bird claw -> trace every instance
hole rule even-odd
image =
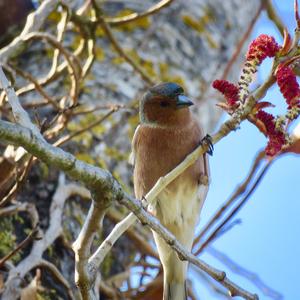
[[[202,144],[206,144],[208,146],[208,150],[205,152],[211,156],[213,155],[214,145],[213,147],[212,138],[210,135],[206,134],[206,135],[200,142],[201,146]]]

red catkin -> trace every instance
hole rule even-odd
[[[286,100],[289,110],[293,107],[300,107],[300,90],[299,85],[296,79],[296,76],[290,66],[280,65],[278,68],[276,76],[278,86],[279,86],[281,92]]]
[[[269,139],[268,143],[265,150],[267,156],[273,156],[277,154],[282,148],[286,143],[286,141],[285,134],[281,131],[276,128],[275,120],[274,116],[264,111],[261,110],[257,112],[256,117],[264,124],[266,129],[266,133]]]
[[[268,57],[274,57],[276,54],[280,49],[280,47],[275,40],[274,37],[266,35],[267,34],[260,34],[256,39],[252,41],[248,49],[248,51],[246,55],[246,60],[249,61],[257,60],[257,65],[260,65],[265,58]]]
[[[239,100],[239,95],[238,97],[239,91],[237,86],[225,80],[215,80],[212,85],[212,86],[224,95],[227,101],[227,104],[232,107],[233,106],[235,106]]]

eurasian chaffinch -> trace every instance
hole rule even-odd
[[[203,138],[202,130],[189,108],[193,104],[184,94],[183,88],[174,83],[161,83],[149,89],[140,101],[140,123],[135,132],[132,143],[134,166],[134,184],[135,194],[138,199],[142,199],[154,185],[159,178],[165,175],[173,169],[190,153],[197,147]],[[176,236],[179,242],[190,251],[192,247],[195,227],[199,217],[201,209],[207,194],[208,186],[203,184],[201,179],[203,175],[207,175],[208,163],[205,154],[180,175],[161,192],[158,196],[156,205],[148,208],[151,213],[158,218],[163,225]],[[188,263],[180,260],[176,252],[171,249],[159,235],[153,232],[154,237],[163,267],[164,273],[164,300],[187,300],[186,282]]]

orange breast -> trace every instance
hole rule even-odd
[[[141,125],[137,131],[133,146],[135,155],[134,182],[136,198],[140,198],[146,194],[154,185],[159,178],[165,175],[178,165],[182,160],[198,146],[202,138],[202,132],[196,121],[193,120],[184,126],[181,126],[177,128],[169,128],[151,127],[147,125]],[[169,188],[173,185],[180,184],[180,180],[189,180],[196,183],[199,181],[200,174],[204,172],[201,158],[195,164],[190,167],[179,177],[173,182],[171,184]]]

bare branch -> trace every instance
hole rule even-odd
[[[31,121],[27,113],[22,107],[20,104],[19,100],[14,90],[11,86],[6,77],[3,71],[1,65],[0,68],[0,88],[4,90],[7,96],[9,102],[12,108],[12,109],[16,122],[20,124],[25,127],[29,128],[38,138],[43,139],[43,138],[38,129]]]
[[[201,253],[205,247],[206,247],[213,241],[220,231],[236,214],[247,201],[255,190],[262,179],[274,160],[275,157],[271,158],[270,158],[262,169],[257,178],[249,190],[246,194],[240,201],[231,211],[227,216],[217,227],[201,245],[197,251],[195,251],[195,255],[197,255]]]
[[[257,294],[252,294],[243,289],[234,283],[226,277],[226,273],[218,270],[212,267],[192,254],[187,251],[176,239],[174,235],[161,225],[157,219],[155,218],[143,208],[141,201],[135,199],[127,195],[127,197],[122,199],[121,203],[134,212],[135,215],[140,219],[143,224],[148,224],[150,228],[159,234],[165,241],[169,245],[176,251],[180,259],[186,260],[195,265],[208,274],[213,278],[219,282],[225,287],[229,290],[232,297],[239,296],[249,300],[257,300],[258,298]]]
[[[0,62],[4,63],[5,62],[18,51],[22,43],[22,37],[32,32],[37,31],[41,28],[49,14],[53,11],[56,6],[60,1],[58,0],[46,0],[42,2],[42,3],[36,11],[32,13],[27,17],[27,21],[23,30],[21,34],[17,37],[8,45],[0,50]]]
[[[94,121],[83,128],[75,132],[69,134],[60,138],[59,140],[55,142],[54,146],[59,146],[65,143],[75,137],[83,133],[84,132],[89,130],[98,125],[108,118],[115,112],[119,110],[119,107],[117,106],[111,109],[110,110],[110,111],[103,116],[101,116]]]
[[[41,96],[45,98],[47,102],[53,105],[53,106],[56,110],[60,110],[60,108],[58,104],[53,98],[49,96],[39,83],[31,74],[20,69],[14,66],[9,65],[9,67],[13,69],[16,73],[29,81],[35,86],[35,90],[41,94]]]
[[[81,189],[78,185],[72,184],[65,184],[65,177],[62,173],[59,177],[59,182],[50,207],[50,222],[49,226],[44,234],[40,231],[42,238],[39,240],[34,242],[31,250],[30,254],[23,259],[17,266],[12,268],[9,273],[8,279],[6,283],[6,289],[1,299],[11,299],[11,295],[19,295],[19,287],[21,279],[25,276],[27,272],[38,266],[41,262],[44,251],[61,235],[62,231],[62,221],[63,209],[65,201],[73,194],[79,194],[86,197],[87,195],[86,189]]]
[[[0,260],[0,269],[4,264],[4,263],[12,257],[19,251],[23,248],[27,246],[36,236],[39,230],[36,226],[25,239],[17,245],[15,249],[14,249],[4,257]]]
[[[274,290],[270,287],[266,285],[258,275],[253,272],[250,271],[239,265],[235,262],[229,257],[215,248],[211,246],[210,245],[207,249],[208,253],[228,267],[235,273],[240,275],[246,278],[257,287],[261,290],[264,295],[277,300],[283,299],[283,296],[278,292]]]
[[[115,25],[120,25],[124,24],[141,19],[142,18],[152,15],[158,12],[162,9],[170,5],[173,1],[174,0],[161,0],[161,1],[154,5],[144,12],[140,13],[133,13],[129,15],[123,17],[115,18],[106,18],[105,21],[109,24],[114,26]]]
[[[254,26],[258,19],[261,14],[263,8],[263,4],[262,2],[257,12],[249,24],[247,29],[240,40],[239,41],[233,54],[226,66],[222,75],[221,78],[226,79],[234,63],[237,59],[245,43],[249,37],[252,31]]]
[[[72,291],[71,287],[69,283],[63,276],[56,266],[48,261],[44,259],[40,259],[42,260],[38,263],[38,266],[47,268],[48,269],[49,269],[56,279],[56,280],[62,284],[67,291],[68,295],[70,299],[74,300],[76,299]]]
[[[265,9],[269,18],[275,25],[279,31],[283,38],[284,35],[284,32],[285,26],[282,21],[280,17],[278,15],[276,11],[273,6],[273,4],[271,0],[263,0],[262,2],[265,7]]]
[[[259,167],[262,160],[265,156],[263,151],[260,151],[256,157],[249,173],[247,177],[242,184],[239,185],[232,195],[218,210],[210,220],[202,229],[198,236],[195,238],[194,242],[194,246],[196,245],[213,226],[224,214],[225,212],[230,206],[232,204],[236,201],[238,197],[244,193],[248,186],[250,182],[253,178],[256,172]]]
[[[156,81],[151,79],[146,73],[130,56],[126,54],[114,36],[112,32],[110,27],[105,20],[102,15],[102,11],[101,10],[96,3],[96,1],[92,0],[92,2],[96,11],[97,19],[100,25],[108,38],[111,42],[112,45],[116,51],[121,57],[125,59],[126,62],[130,64],[133,68],[142,78],[148,85],[154,85]]]

